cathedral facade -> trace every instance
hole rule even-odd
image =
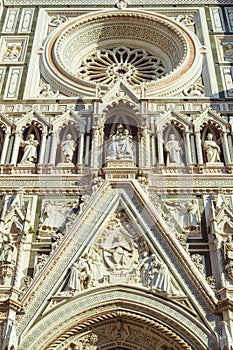
[[[233,4],[231,0],[131,0],[102,0],[50,0],[1,0],[0,5],[0,298],[0,350],[233,350],[233,61]]]

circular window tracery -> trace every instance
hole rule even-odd
[[[155,80],[165,75],[167,71],[164,65],[159,57],[155,55],[152,55],[144,49],[135,49],[123,46],[122,46],[111,49],[105,49],[99,50],[83,59],[81,65],[78,69],[78,75],[86,81],[100,83],[100,84],[109,85],[113,84],[119,77],[125,77],[126,81],[131,85],[139,85],[144,82]]]

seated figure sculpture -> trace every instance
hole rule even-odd
[[[208,132],[207,139],[204,143],[204,148],[206,155],[207,163],[215,163],[220,162],[220,148],[217,144],[213,139],[213,136],[210,132],[209,134]]]
[[[23,164],[33,164],[36,162],[37,158],[37,148],[39,144],[39,142],[34,138],[34,134],[30,134],[27,141],[21,141],[21,147],[25,148],[24,149],[23,157],[22,158],[20,163]]]
[[[132,136],[130,135],[128,130],[124,128],[122,124],[118,124],[116,130],[116,132],[110,136],[110,143],[107,152],[107,160],[114,160],[123,159],[132,160],[133,158],[132,140]]]

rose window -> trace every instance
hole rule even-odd
[[[90,82],[94,82],[106,85],[114,83],[119,77],[124,77],[129,84],[134,85],[138,85],[144,82],[155,80],[166,74],[166,70],[159,57],[152,55],[143,49],[134,49],[121,46],[113,49],[103,49],[96,52],[83,60],[79,69],[78,72],[79,77]]]
[[[126,10],[122,11],[109,9],[95,13],[87,13],[62,24],[47,37],[41,57],[40,66],[40,71],[43,78],[54,90],[58,90],[66,96],[81,96],[92,97],[96,96],[97,84],[103,95],[121,76],[129,85],[139,95],[143,84],[148,97],[170,96],[177,96],[197,81],[202,71],[202,61],[201,44],[195,34],[188,30],[183,26],[162,14],[133,10]]]

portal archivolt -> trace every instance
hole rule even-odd
[[[63,334],[44,349],[50,350],[54,349],[59,350],[129,350],[191,350],[194,349],[189,345],[178,335],[170,329],[163,325],[145,316],[127,311],[119,311],[106,313],[81,323],[70,329],[66,330]]]

